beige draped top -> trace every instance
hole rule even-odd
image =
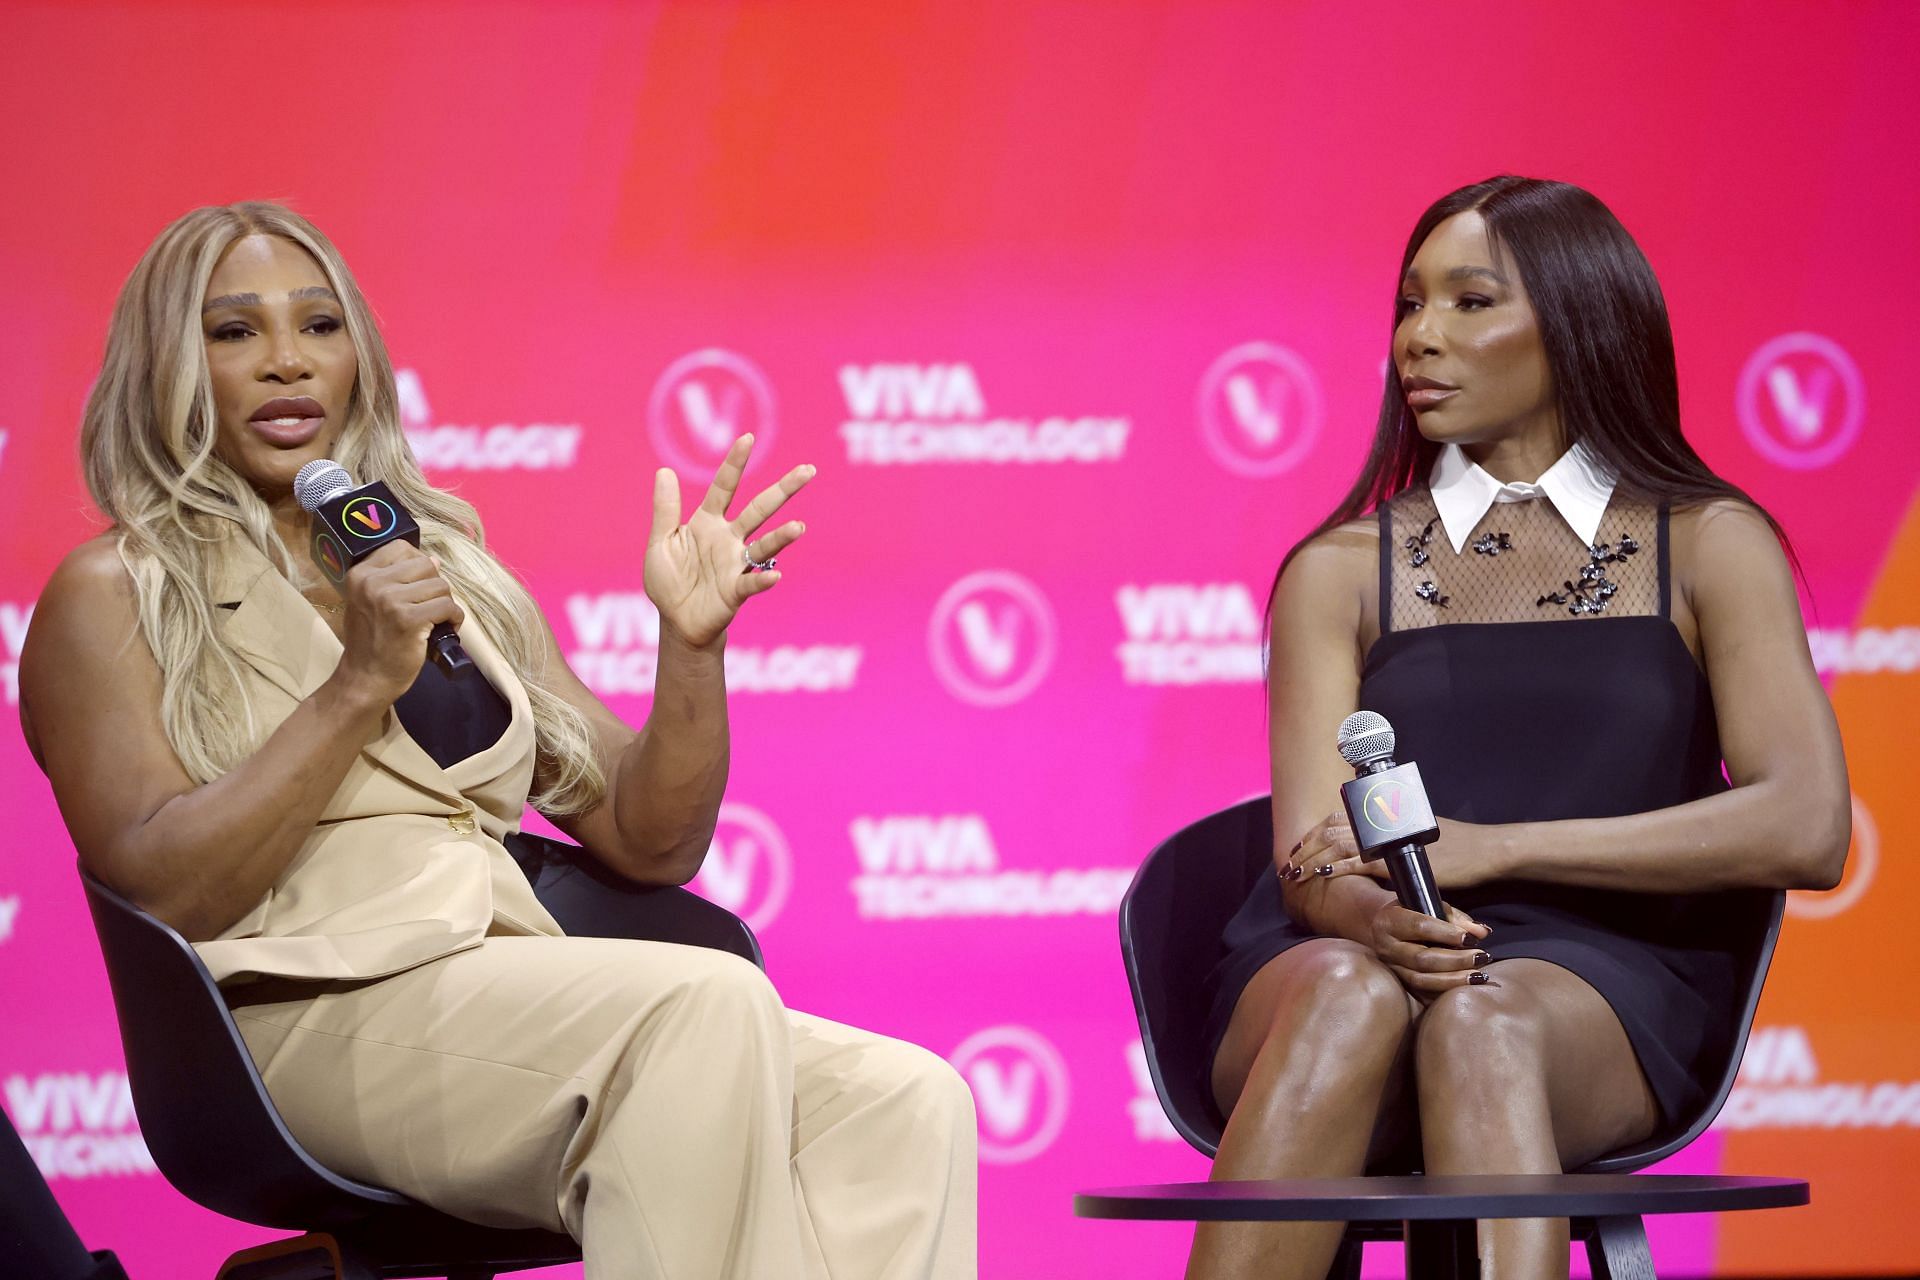
[[[519,828],[535,765],[535,733],[526,692],[499,650],[471,618],[458,631],[469,656],[510,705],[511,721],[498,742],[443,769],[406,733],[392,709],[363,747],[301,848],[259,902],[217,938],[194,945],[218,982],[259,974],[318,980],[381,977],[478,944],[487,933],[562,934],[500,841]],[[268,734],[331,675],[343,651],[340,642],[316,611],[250,541],[229,538],[215,566],[213,600],[227,612],[224,635],[244,662],[256,720]]]

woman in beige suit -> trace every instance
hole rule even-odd
[[[81,441],[91,493],[114,527],[70,554],[42,594],[21,664],[22,720],[87,868],[192,939],[223,988],[277,1106],[299,1139],[328,1166],[478,1222],[563,1229],[582,1241],[588,1277],[956,1277],[974,1274],[975,1162],[972,1101],[955,1072],[927,1051],[786,1009],[758,969],[732,956],[669,944],[563,937],[502,846],[529,802],[616,871],[640,882],[685,883],[708,849],[729,766],[722,647],[740,604],[780,579],[767,565],[804,531],[796,520],[757,533],[814,472],[799,466],[728,518],[752,439],[735,441],[703,501],[683,524],[674,473],[657,473],[643,576],[661,618],[656,696],[644,728],[630,731],[573,675],[531,598],[484,549],[473,508],[425,483],[399,429],[392,368],[366,305],[339,254],[315,227],[278,205],[196,209],[160,234],[122,290]],[[335,589],[306,556],[307,518],[291,496],[295,471],[321,457],[390,486],[422,525],[422,548],[386,544]],[[427,631],[450,622],[485,680],[450,682],[422,666]]]

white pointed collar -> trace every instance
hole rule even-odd
[[[1501,482],[1471,460],[1458,444],[1445,444],[1431,471],[1429,485],[1441,521],[1456,555],[1461,552],[1471,532],[1496,502],[1516,502],[1545,496],[1585,544],[1592,545],[1618,476],[1581,442],[1571,447],[1534,482]]]

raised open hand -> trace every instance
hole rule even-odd
[[[752,499],[735,519],[726,517],[753,446],[753,436],[744,434],[731,445],[701,503],[682,525],[678,479],[673,471],[664,467],[655,474],[653,518],[643,567],[645,590],[660,614],[661,626],[692,646],[704,647],[718,642],[745,599],[773,587],[781,578],[777,570],[752,572],[748,559],[766,564],[804,533],[805,525],[791,520],[748,542],[749,538],[815,475],[814,466],[799,465]]]

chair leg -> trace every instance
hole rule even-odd
[[[324,1233],[309,1234],[273,1242],[235,1253],[222,1266],[215,1280],[380,1280],[379,1272],[355,1251],[343,1249],[331,1235]]]
[[[1472,1220],[1424,1220],[1405,1223],[1406,1269],[1408,1280],[1478,1280],[1480,1273],[1477,1245],[1477,1223]]]
[[[1350,1230],[1343,1238],[1328,1273],[1328,1280],[1360,1280],[1362,1257],[1362,1240]]]
[[[90,1255],[95,1265],[93,1270],[88,1273],[87,1280],[128,1280],[126,1272],[112,1251],[108,1250],[96,1250]]]
[[[1636,1215],[1593,1218],[1592,1230],[1586,1241],[1589,1265],[1593,1280],[1655,1280],[1655,1274],[1642,1219]]]

